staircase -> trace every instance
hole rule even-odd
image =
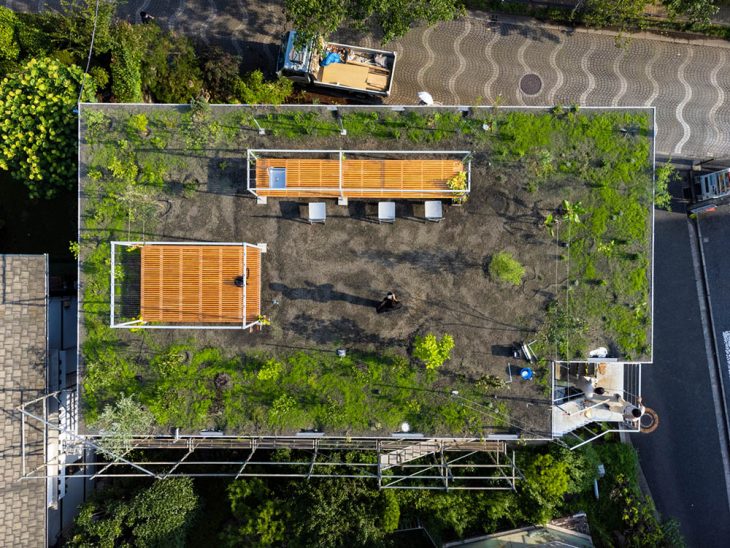
[[[385,442],[381,447],[383,451],[379,457],[380,466],[383,471],[393,467],[405,464],[436,453],[451,448],[466,448],[472,446],[474,450],[501,450],[503,446],[502,442],[479,441],[475,439],[451,439],[445,440],[426,440],[412,443],[404,446],[405,440],[395,440],[391,442]],[[389,447],[393,450],[388,451]]]

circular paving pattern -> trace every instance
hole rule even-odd
[[[522,92],[527,95],[535,95],[539,93],[542,87],[542,80],[537,74],[531,73],[532,74],[527,74],[521,78],[519,86]]]

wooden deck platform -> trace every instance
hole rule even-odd
[[[245,323],[254,322],[260,313],[260,297],[261,251],[255,247],[246,247],[244,268],[244,246],[190,245],[143,245],[141,251],[141,319],[147,322],[170,324],[243,324],[245,294]],[[246,275],[246,290],[235,285],[236,277]]]
[[[341,195],[351,198],[380,198],[405,199],[451,198],[455,195],[449,191],[447,181],[458,173],[464,171],[464,164],[458,160],[387,160],[375,159],[365,160],[345,159],[342,163],[342,191],[340,191],[340,160],[259,158],[256,162],[256,193],[261,196],[282,197],[337,197]],[[286,188],[270,188],[270,168],[285,168]]]

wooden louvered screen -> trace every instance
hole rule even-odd
[[[260,313],[260,276],[261,254],[258,248],[246,247],[246,264],[244,268],[244,250],[242,246],[151,245],[143,245],[141,251],[142,260],[141,277],[141,318],[146,322],[169,324],[194,324],[198,323],[239,324],[243,321],[244,289],[235,285],[236,277],[247,275],[247,285],[245,292],[247,323],[254,321]]]
[[[462,162],[457,160],[353,160],[345,159],[342,163],[342,193],[345,197],[362,198],[411,198],[415,199],[432,198],[449,198],[454,196],[448,190],[447,180],[465,169]],[[256,163],[256,193],[261,196],[284,197],[336,197],[340,195],[339,180],[339,160],[259,158]],[[269,167],[286,168],[286,189],[269,189]]]

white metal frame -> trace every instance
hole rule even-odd
[[[111,287],[110,296],[111,300],[110,307],[110,327],[125,329],[193,329],[200,330],[219,329],[238,330],[247,329],[262,323],[258,320],[247,323],[246,318],[247,314],[246,303],[247,280],[245,274],[248,248],[256,248],[262,253],[267,252],[262,244],[252,244],[245,242],[212,242],[178,241],[165,242],[161,241],[146,242],[140,241],[111,241],[111,268],[110,275]],[[116,247],[149,246],[156,245],[205,246],[241,246],[243,250],[243,258],[242,271],[244,275],[242,297],[242,316],[240,325],[226,324],[197,325],[185,324],[148,324],[142,319],[134,320],[118,323],[115,320],[115,259]],[[259,287],[261,287],[261,269],[259,269]]]
[[[347,154],[359,154],[366,155],[370,154],[411,155],[463,155],[461,162],[466,165],[467,179],[467,188],[463,190],[441,189],[381,189],[377,191],[386,194],[412,193],[440,195],[446,193],[456,196],[455,197],[471,193],[471,151],[390,150],[300,149],[247,149],[246,187],[248,192],[259,198],[264,198],[256,192],[256,187],[251,184],[251,171],[255,166],[255,162],[260,158],[259,153],[263,156],[267,154],[299,154],[303,155],[312,154],[327,154],[336,155],[339,163],[339,174],[338,189],[341,201],[346,199],[345,192],[366,192],[373,189],[365,188],[343,188],[343,161]],[[297,191],[306,192],[323,192],[332,193],[335,189],[331,187],[297,187]]]

